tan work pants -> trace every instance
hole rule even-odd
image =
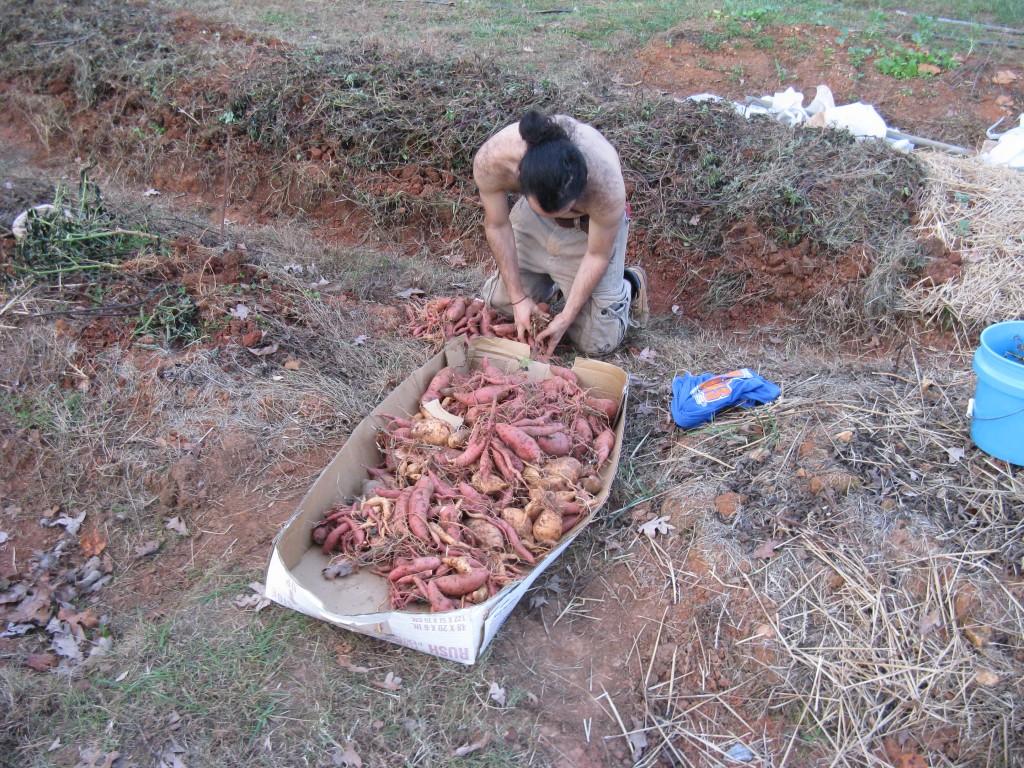
[[[556,287],[567,297],[587,250],[588,234],[580,229],[562,227],[551,219],[538,216],[522,197],[511,209],[510,218],[515,237],[519,270],[524,291],[536,302],[549,301]],[[629,220],[624,214],[622,225],[614,242],[611,260],[605,273],[591,297],[567,331],[568,340],[585,355],[601,355],[610,353],[623,341],[628,323],[631,297],[630,285],[623,277]],[[512,317],[511,299],[498,271],[488,278],[481,290],[481,296],[488,305],[502,313]]]

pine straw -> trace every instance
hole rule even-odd
[[[664,356],[692,370],[711,370],[730,352],[733,366],[760,356],[760,372],[785,386],[783,398],[753,411],[726,413],[708,428],[674,433],[670,450],[634,456],[635,487],[645,487],[678,529],[672,536],[642,543],[658,551],[645,560],[671,584],[672,606],[692,604],[693,621],[664,620],[649,659],[668,659],[668,676],[646,675],[643,731],[650,745],[638,765],[736,765],[725,754],[740,742],[768,765],[891,766],[885,747],[919,752],[930,766],[1013,765],[1024,745],[1024,604],[1019,581],[1024,563],[1024,484],[1018,474],[970,444],[965,406],[973,388],[967,357],[923,349],[917,342],[893,355],[892,362],[841,362],[808,348],[790,348],[773,357],[766,347],[735,348],[722,339],[700,338],[658,346]],[[856,481],[847,491],[808,492],[809,476],[843,472]],[[702,675],[724,652],[728,665],[726,689],[703,686]],[[721,519],[711,500],[728,490],[745,498],[734,518]],[[753,549],[772,538],[780,544],[773,557],[754,556]],[[708,566],[687,572],[695,554]],[[754,452],[767,446],[771,455],[758,459]],[[638,418],[630,429],[644,430]]]
[[[928,182],[920,213],[919,229],[922,235],[938,238],[947,249],[962,255],[963,267],[960,279],[934,287],[922,282],[905,291],[905,300],[909,310],[943,326],[951,326],[961,334],[972,335],[990,323],[1024,317],[1024,173],[985,164],[974,158],[956,157],[938,153],[922,152],[920,156],[927,169]]]

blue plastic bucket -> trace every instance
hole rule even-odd
[[[978,378],[973,406],[971,426],[971,438],[979,448],[997,458],[1024,467],[1024,362],[1007,355],[1007,351],[1024,356],[1024,321],[1008,321],[989,326],[981,333],[979,346],[974,354],[973,368]]]

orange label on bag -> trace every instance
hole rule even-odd
[[[737,379],[748,379],[752,377],[750,369],[739,369],[725,374],[713,377],[695,387],[691,392],[697,404],[703,407],[720,400],[727,399],[732,394],[732,382]]]

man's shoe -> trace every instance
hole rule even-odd
[[[624,278],[630,285],[632,294],[630,312],[630,317],[635,325],[646,325],[649,320],[650,311],[647,273],[642,267],[636,266],[625,267]]]

